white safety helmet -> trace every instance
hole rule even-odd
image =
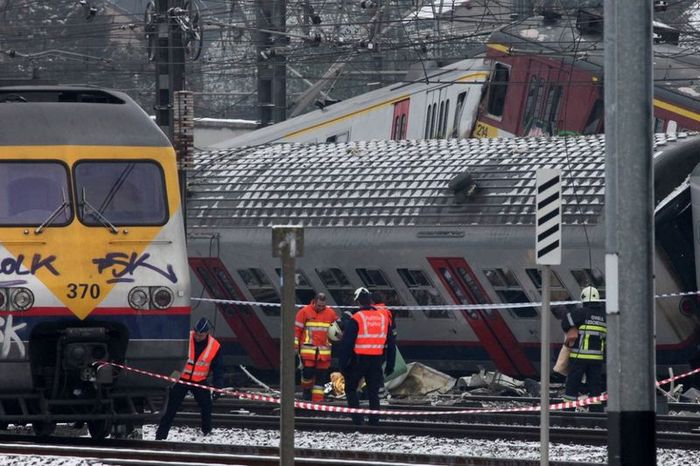
[[[331,342],[337,342],[341,340],[343,335],[343,331],[340,324],[341,323],[340,319],[332,323],[329,328],[327,332],[328,338]]]
[[[370,297],[371,295],[370,291],[366,288],[364,287],[360,287],[355,290],[354,295],[354,301],[358,301],[361,296],[365,296]]]
[[[595,287],[589,286],[584,288],[581,292],[581,302],[596,302],[600,300],[599,293]]]

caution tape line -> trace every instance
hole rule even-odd
[[[412,306],[391,306],[391,310],[416,310],[420,311],[443,310],[479,310],[502,309],[512,309],[534,307],[539,307],[543,304],[540,302],[523,302],[521,303],[500,303],[478,304],[448,305]],[[208,298],[196,298],[192,297],[191,301],[209,302],[213,303],[254,306],[281,307],[280,303],[250,301]],[[668,293],[655,295],[655,299],[664,299],[691,296],[700,295],[700,291],[694,291],[690,292]],[[568,301],[555,301],[550,303],[550,306],[562,306],[580,304],[581,301],[570,300]],[[339,305],[334,307],[340,309],[356,309],[358,306],[349,306]],[[301,304],[295,304],[295,307],[300,308],[306,306]]]
[[[428,411],[376,410],[344,407],[294,400],[294,406],[299,409],[332,413],[401,416],[437,416],[467,414],[492,413],[537,412],[541,410],[541,405],[533,406],[505,408],[476,408],[461,410]],[[278,404],[282,403],[280,398],[257,393],[250,393],[227,389],[222,389],[202,384],[182,380],[156,373],[139,369],[117,363],[104,361],[99,364],[106,364],[129,371],[158,379],[220,393],[224,395],[250,400]],[[558,410],[575,408],[598,404],[608,400],[608,393],[601,395],[573,401],[566,401],[549,405],[549,410]],[[681,379],[700,372],[700,368],[655,383],[659,386]]]

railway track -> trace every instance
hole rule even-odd
[[[484,419],[480,422],[455,422],[385,421],[378,426],[355,426],[346,419],[315,417],[296,417],[295,428],[299,430],[327,432],[358,432],[377,434],[464,438],[489,440],[504,439],[527,441],[539,441],[540,436],[539,425],[511,424],[493,424]],[[592,445],[607,445],[607,431],[605,427],[555,427],[550,428],[550,442]],[[279,416],[241,414],[214,414],[214,427],[229,428],[279,430]],[[658,448],[700,450],[700,431],[663,431],[657,429],[657,444]],[[180,412],[174,421],[179,424],[196,427],[200,425],[199,412]]]
[[[0,438],[0,455],[26,455],[37,456],[94,458],[106,465],[150,466],[157,464],[169,466],[232,465],[270,466],[279,464],[278,448],[272,447],[239,446],[231,445],[125,440],[106,440],[98,442],[83,438],[53,438],[41,441],[34,437],[3,435]],[[463,466],[531,466],[540,465],[538,460],[481,458],[475,457],[356,451],[348,450],[295,449],[295,464],[303,465],[376,466],[392,466],[421,464]],[[580,462],[550,461],[551,466],[580,466]]]

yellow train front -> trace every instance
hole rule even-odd
[[[112,432],[128,433],[135,426],[155,417],[165,394],[166,382],[95,362],[110,361],[164,374],[181,369],[186,353],[191,306],[188,269],[175,155],[170,143],[153,121],[124,93],[81,87],[0,87],[0,333],[0,428],[12,424],[32,424],[38,435],[49,435],[57,422],[86,423],[93,437],[102,437]]]

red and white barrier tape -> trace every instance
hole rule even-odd
[[[430,411],[373,410],[369,409],[335,406],[295,400],[293,405],[299,409],[338,413],[374,414],[404,416],[433,416],[463,414],[488,413],[535,412],[540,411],[540,405],[535,406],[493,409],[495,408],[476,408],[460,410]],[[201,384],[190,382],[112,362],[103,362],[100,364],[108,364],[118,368],[154,378],[182,384],[244,399],[280,404],[280,398],[261,394],[249,393],[226,389],[221,389]],[[576,400],[550,404],[549,409],[554,410],[567,409],[597,404],[606,401],[608,397],[607,393],[597,396]],[[681,379],[700,372],[700,368],[678,375],[655,383],[659,386]]]

